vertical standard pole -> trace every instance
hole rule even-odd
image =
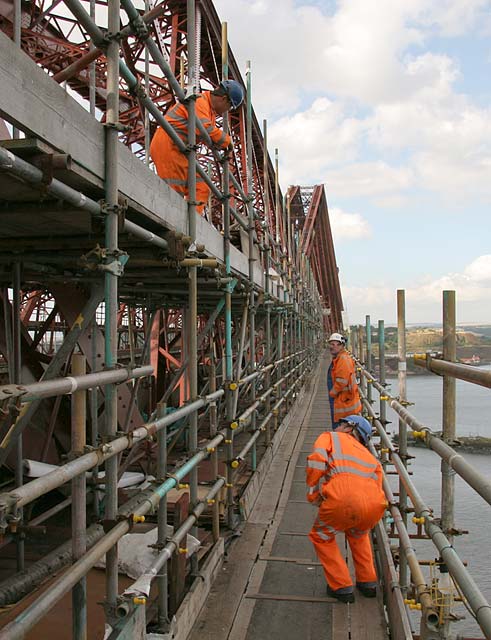
[[[91,115],[95,116],[96,100],[96,63],[92,62],[89,66],[89,108]],[[96,20],[95,15],[96,0],[90,0],[90,16],[94,24]],[[89,47],[89,50],[91,51],[96,47],[91,40]]]
[[[358,327],[354,326],[351,332],[351,347],[353,354],[356,358],[360,359],[359,353],[358,342]]]
[[[13,338],[12,342],[13,350],[13,380],[15,384],[22,384],[22,378],[21,328],[21,319],[20,315],[21,299],[21,264],[17,261],[13,266],[12,334]],[[23,485],[23,437],[20,433],[17,438],[16,447],[15,482],[17,488]],[[23,571],[25,567],[24,546],[24,535],[21,531],[19,525],[16,537],[16,558],[18,571]],[[16,516],[20,526],[23,521],[23,508],[16,510]],[[8,305],[8,299],[3,302]]]
[[[14,0],[13,33],[13,39],[15,44],[21,49],[21,31],[22,11],[22,7],[21,0]],[[12,133],[13,139],[19,139],[19,130],[14,126]]]
[[[362,325],[358,325],[358,342],[359,360],[365,365],[364,354],[364,348],[363,329]],[[362,391],[364,395],[367,395],[367,385],[365,376],[360,375],[359,383]]]
[[[367,358],[367,368],[370,373],[373,374],[372,369],[372,343],[371,326],[371,322],[370,315],[366,315],[366,326]],[[367,388],[367,398],[370,403],[372,402],[372,384],[368,381]]]
[[[455,483],[455,473],[446,461],[442,460],[441,465],[442,478],[441,483],[441,526],[451,545],[453,541],[454,517]],[[443,359],[452,362],[456,362],[456,306],[455,291],[445,290],[443,294]],[[452,445],[456,437],[456,379],[450,376],[443,376],[443,412],[442,416],[443,440]],[[450,616],[452,603],[450,592],[446,589],[442,591],[443,600],[442,609],[444,613],[443,626],[445,630],[445,637],[449,637],[451,620]],[[442,583],[448,583],[449,579],[447,566],[440,566]]]
[[[196,101],[198,89],[197,85],[196,50],[196,11],[195,0],[187,0],[187,37],[188,59],[188,145],[189,149],[188,160],[188,210],[189,234],[192,244],[196,239]],[[188,294],[189,316],[189,369],[190,401],[192,402],[197,399],[198,392],[197,343],[197,266],[189,267],[189,290]],[[190,416],[189,439],[189,453],[192,457],[196,452],[198,445],[198,414],[195,410]],[[196,466],[190,471],[190,510],[194,509],[198,501],[198,467]],[[191,570],[195,576],[198,571],[197,555],[193,554],[191,561]],[[193,526],[190,533],[197,538],[197,526]]]
[[[379,382],[385,389],[386,379],[385,356],[385,329],[383,320],[378,320],[378,338],[379,360]],[[382,400],[382,394],[380,394],[379,409],[380,420],[385,429],[387,422],[386,408],[386,400]],[[381,456],[382,464],[385,472],[387,467],[388,457],[388,453],[383,453]]]
[[[98,427],[98,387],[93,387],[89,392],[91,431],[91,446],[97,449],[99,432]],[[90,366],[91,372],[96,372],[97,354],[97,312],[95,312],[91,325],[91,343]],[[97,520],[100,518],[99,507],[99,494],[96,482],[98,475],[99,467],[95,467],[92,472],[92,476],[94,480],[93,491],[93,510],[94,516]]]
[[[279,179],[279,161],[278,148],[275,148],[275,232],[276,254],[276,268],[281,277],[282,264],[280,232],[280,223],[281,209]],[[282,310],[277,310],[277,358],[281,360],[283,349],[283,319]],[[282,378],[282,372],[283,368],[281,364],[277,368],[277,381]],[[281,396],[281,386],[276,386],[276,394]],[[275,426],[278,427],[278,419],[276,416]]]
[[[291,227],[291,210],[290,195],[290,191],[287,194],[287,208],[286,206],[287,212],[287,244],[288,260],[291,265],[292,259],[292,250]]]
[[[144,111],[144,133],[145,155],[145,163],[148,165],[150,161],[149,148],[150,150],[150,126],[149,111],[145,106]],[[145,89],[148,95],[150,95],[149,80],[149,71],[150,67],[149,56],[149,52],[148,47],[145,46]],[[149,0],[145,0],[145,13],[149,12],[150,6]]]
[[[269,168],[267,144],[267,121],[263,119],[263,152],[264,204],[264,217],[266,224],[264,231],[265,253],[265,294],[266,316],[266,327],[265,331],[266,343],[265,349],[266,361],[266,365],[271,364],[271,309],[270,280],[271,256],[271,250],[269,228],[270,201],[269,194]],[[266,444],[269,445],[271,440],[271,432],[270,427],[271,421],[268,421],[266,428]],[[271,375],[269,370],[265,377],[265,384],[267,390],[271,385]],[[268,416],[271,406],[271,399],[268,395],[265,409]]]
[[[86,486],[85,472],[72,479],[72,558],[73,564],[86,553]],[[86,390],[75,391],[72,396],[71,435],[71,452],[73,456],[83,455],[86,442]],[[86,577],[84,577],[72,588],[72,623],[74,640],[87,640],[87,596]],[[81,354],[73,354],[71,368],[73,376],[81,376],[86,374],[86,363],[85,356]]]
[[[256,368],[256,343],[255,316],[256,312],[255,305],[254,276],[254,231],[253,182],[252,174],[253,170],[252,155],[252,111],[251,88],[251,68],[250,61],[247,61],[246,70],[247,93],[246,98],[247,102],[246,109],[246,141],[247,163],[248,229],[248,240],[249,258],[248,262],[249,270],[249,329],[250,373],[254,372]],[[251,468],[255,472],[257,460],[256,440],[251,449]],[[250,389],[250,397],[251,405],[256,401],[256,381],[253,379]],[[253,433],[256,428],[256,411],[253,411],[251,418],[250,429]]]
[[[405,309],[405,290],[397,290],[397,297],[398,356],[398,372],[399,400],[402,404],[407,400],[406,381],[406,332]],[[408,567],[405,552],[401,544],[399,548],[400,558],[400,571],[399,575],[401,589],[404,595],[407,591],[408,577]],[[399,439],[399,454],[405,466],[407,467],[407,430],[404,421],[400,419],[398,435]],[[399,505],[402,519],[405,527],[407,526],[407,494],[404,486],[401,480],[399,482]]]
[[[363,334],[363,330],[361,325],[359,325],[358,328],[358,355],[360,362],[364,363],[364,355]]]
[[[378,320],[378,336],[379,358],[379,380],[381,385],[385,387],[386,381],[385,354],[385,329],[383,320]],[[385,428],[386,422],[386,402],[381,400],[380,403],[380,419]]]
[[[278,176],[279,168],[278,150],[279,149],[275,148],[275,224],[275,237],[277,248],[279,248],[280,242],[280,228],[279,224],[281,208],[280,209],[279,186],[279,174]]]
[[[105,242],[108,254],[107,262],[110,264],[117,260],[115,254],[118,249],[118,164],[117,157],[119,110],[119,41],[112,36],[107,48],[107,85],[106,146],[105,153],[106,173],[105,196],[108,209],[105,222]],[[107,370],[117,366],[117,348],[118,276],[110,271],[105,271],[105,366]],[[118,457],[114,456],[105,463],[106,470],[105,519],[109,522],[115,522],[117,515],[117,477]],[[118,573],[117,544],[106,553],[106,596],[110,617],[114,614],[118,592]],[[117,433],[117,391],[115,385],[107,385],[105,391],[105,440],[110,441]],[[108,0],[108,32],[113,36],[119,32],[120,12],[120,0]]]
[[[164,632],[168,630],[168,586],[167,561],[162,567],[159,573],[158,580],[158,623],[159,631]],[[163,482],[166,477],[167,471],[167,427],[165,426],[157,432],[157,473],[159,483]],[[158,535],[157,542],[159,549],[164,547],[167,542],[167,495],[164,495],[159,502],[158,513]],[[166,403],[160,403],[157,408],[158,418],[164,417],[166,410]]]
[[[233,470],[230,464],[234,460],[233,431],[230,427],[234,419],[233,394],[230,387],[232,383],[232,311],[231,306],[232,292],[231,285],[227,284],[225,290],[225,396],[227,421],[226,455],[228,463],[226,468],[227,504],[227,523],[230,528],[234,527]],[[227,162],[223,166],[222,189],[225,198],[223,204],[224,256],[227,280],[231,276],[230,249],[230,221],[229,188],[229,166]],[[228,79],[228,46],[227,23],[223,21],[222,26],[222,80]],[[223,131],[228,134],[228,115],[224,113],[223,122]]]
[[[185,83],[185,60],[183,54],[181,54],[180,59],[180,83],[181,89],[183,89],[184,91]]]
[[[219,510],[220,500],[217,498],[213,504],[212,513],[212,530],[214,543],[218,541],[220,535],[219,514]],[[212,339],[212,345],[210,355],[210,393],[214,393],[217,389],[216,378],[216,364],[215,351]],[[212,439],[216,434],[218,430],[218,415],[216,402],[212,402],[210,405],[210,439]],[[212,477],[218,480],[218,452],[216,448],[210,455],[212,470]]]
[[[443,291],[443,359],[452,362],[456,362],[456,314],[455,291]],[[454,527],[454,495],[455,473],[446,462],[442,460],[442,490],[441,513],[441,527],[451,542],[453,538],[451,531]],[[452,444],[456,437],[456,379],[450,376],[443,376],[443,410],[442,421],[444,441]]]

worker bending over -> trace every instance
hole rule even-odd
[[[329,349],[331,354],[332,360],[328,370],[328,377],[327,382],[329,394],[332,427],[335,428],[340,419],[350,415],[361,413],[362,407],[357,384],[354,363],[352,358],[345,348],[346,340],[340,333],[333,333],[329,338]]]
[[[380,464],[367,448],[372,428],[366,419],[358,415],[351,415],[341,419],[336,432],[324,432],[316,439],[313,452],[307,457],[306,479],[309,490],[307,497],[310,502],[319,506],[318,514],[309,535],[323,568],[327,582],[327,594],[347,604],[354,602],[353,584],[345,561],[336,542],[335,534],[344,532],[350,546],[355,568],[357,589],[366,597],[375,597],[377,581],[369,533],[382,516],[387,504],[382,488],[382,469]]]
[[[243,101],[244,93],[242,86],[238,82],[231,80],[224,80],[214,91],[205,91],[196,100],[196,118],[201,121],[215,146],[220,149],[232,149],[231,137],[216,126],[216,116],[221,116],[231,109],[237,109]],[[150,153],[158,174],[172,188],[183,196],[188,197],[188,157],[183,154],[165,131],[159,126],[152,140],[150,147]],[[165,118],[183,142],[187,145],[188,141],[188,114],[186,105],[182,103],[177,103],[166,113]],[[202,215],[204,207],[208,200],[210,189],[201,176],[196,175],[196,188],[197,212]],[[196,129],[197,144],[203,143],[200,132]]]

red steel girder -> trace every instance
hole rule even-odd
[[[311,187],[292,186],[289,190],[290,208],[292,221],[299,236],[300,255],[305,255],[310,258],[312,268],[323,306],[326,310],[329,309],[329,315],[325,314],[324,323],[326,331],[330,332],[342,329],[342,316],[343,306],[334,246],[330,224],[328,208],[324,185],[316,185]]]
[[[79,65],[66,81],[71,90],[88,100],[89,94],[89,69],[83,65],[89,52],[90,39],[63,3],[45,0],[23,1],[22,32],[22,49],[49,73],[59,78],[64,78],[64,70],[75,62]],[[186,40],[186,4],[177,0],[165,0],[159,4],[162,13],[149,25],[150,32],[179,80],[181,56],[186,66],[187,49]],[[221,22],[211,0],[203,0],[198,4],[202,17],[201,43],[201,83],[203,88],[217,85],[221,78]],[[273,165],[268,157],[269,175],[270,211],[264,212],[263,173],[264,153],[261,129],[253,112],[252,132],[253,138],[253,177],[254,207],[265,217],[271,231],[275,228],[276,210]],[[120,121],[127,128],[120,138],[141,158],[144,154],[144,113],[136,97],[130,94],[125,84],[120,82]],[[230,128],[236,152],[231,167],[238,182],[245,188],[245,128],[243,124],[243,112],[239,111],[230,113]],[[166,81],[157,65],[151,63],[147,92],[163,114],[175,100]],[[145,60],[144,47],[134,38],[128,38],[122,45],[125,61],[144,85],[145,76]],[[97,118],[105,121],[106,69],[106,57],[102,53],[95,62]],[[12,38],[13,0],[7,0],[0,4],[0,28]],[[241,73],[233,54],[229,48],[229,77],[242,83]],[[97,16],[103,15],[108,3],[97,2]],[[216,223],[220,221],[220,208],[217,202],[213,216]],[[282,215],[280,224],[283,246],[285,242]],[[238,201],[234,205],[241,211],[245,206]],[[210,158],[209,152],[205,150],[203,158]],[[259,222],[256,232],[263,233]],[[279,208],[282,212],[282,199],[280,194]],[[217,174],[212,162],[212,175]]]

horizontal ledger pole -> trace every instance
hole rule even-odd
[[[131,448],[138,442],[152,436],[164,427],[169,425],[197,410],[209,404],[223,395],[225,391],[221,389],[213,393],[188,404],[162,418],[137,428],[125,435],[118,437],[94,450],[79,457],[41,477],[34,480],[12,491],[0,494],[0,528],[5,530],[8,524],[8,515],[16,509],[29,503],[52,490],[58,488],[78,475],[88,471],[127,449]]]
[[[7,385],[0,388],[0,401],[12,398],[19,398],[21,403],[62,395],[72,394],[76,391],[85,390],[110,384],[116,384],[139,378],[154,375],[153,366],[149,365],[133,369],[122,368],[96,372],[80,376],[66,377],[37,382],[29,385]]]
[[[240,452],[234,459],[239,462],[245,459],[245,457],[253,445],[254,443],[265,430],[268,423],[274,415],[274,412],[278,410],[285,400],[303,380],[308,372],[304,371],[299,377],[290,387],[282,398],[275,404],[271,410],[263,419],[251,437],[246,443]],[[287,379],[285,378],[281,380]]]
[[[491,389],[491,371],[479,369],[473,366],[448,361],[432,357],[428,354],[416,354],[414,357],[414,363],[418,366],[425,368],[438,375],[447,376],[459,379]]]
[[[139,578],[129,587],[124,592],[124,596],[132,596],[136,594],[148,597],[152,581],[158,574],[167,561],[171,559],[173,553],[179,548],[179,544],[197,521],[206,508],[215,501],[216,496],[220,490],[225,484],[225,478],[220,477],[213,485],[203,500],[197,503],[192,512],[184,521],[167,543],[153,563],[150,567],[146,569],[144,574]]]
[[[491,608],[461,560],[445,534],[435,521],[432,511],[425,503],[412,481],[400,457],[395,450],[383,426],[377,417],[371,405],[365,397],[362,397],[363,404],[377,429],[384,447],[389,450],[391,459],[398,474],[414,507],[416,516],[424,519],[424,527],[426,532],[439,552],[442,559],[448,568],[452,577],[465,597],[487,639],[491,639]]]
[[[140,522],[147,513],[154,511],[163,497],[173,488],[179,485],[186,475],[212,452],[205,448],[197,453],[189,460],[175,470],[162,484],[158,486],[142,504],[137,507],[132,515],[119,522],[107,533],[83,556],[52,583],[50,588],[25,609],[22,613],[0,631],[0,640],[22,640],[35,623],[54,607],[57,603],[96,563],[110,549],[119,541],[121,537],[130,531],[134,522]],[[225,435],[221,433],[208,443],[208,448],[216,446],[224,439]]]
[[[10,492],[0,494],[0,529],[7,530],[6,516],[14,510],[29,503],[52,490],[61,486],[80,474],[102,464],[107,460],[131,448],[137,443],[153,435],[165,426],[169,426],[180,419],[205,406],[224,395],[224,389],[212,393],[182,407],[174,412],[164,417],[146,424],[95,449],[57,468],[49,473],[26,484]],[[125,376],[128,372],[124,369],[79,377],[85,386],[78,386],[77,389],[95,387],[95,382],[88,384],[87,380],[92,375],[96,376],[106,374]],[[74,377],[35,384],[40,385],[48,385],[52,382],[62,383],[68,393],[74,390]],[[143,375],[149,375],[152,371],[152,367],[143,367],[138,370]],[[262,374],[271,367],[268,366],[252,374],[254,378]],[[292,356],[288,356],[285,360],[289,360]],[[246,379],[240,382],[245,383]]]
[[[373,387],[379,391],[381,396],[398,415],[406,425],[413,430],[413,435],[424,443],[428,449],[432,450],[441,458],[446,461],[451,468],[491,506],[491,481],[485,476],[477,471],[474,466],[453,448],[421,421],[410,413],[398,400],[389,396],[385,388],[367,371],[358,363],[361,373],[370,380]]]
[[[103,206],[79,191],[70,187],[54,177],[47,185],[45,175],[40,169],[20,158],[8,150],[0,147],[0,169],[9,173],[38,188],[75,207],[86,211],[95,216],[104,216]],[[167,241],[144,228],[128,220],[124,220],[124,231],[144,241],[155,245],[166,251],[169,249]]]

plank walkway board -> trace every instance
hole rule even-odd
[[[260,556],[258,560],[269,562],[288,562],[298,564],[313,566],[321,566],[321,563],[304,558],[281,557],[279,556],[265,556],[267,557]]]
[[[216,582],[202,614],[198,619],[188,640],[227,640],[233,628],[239,625],[242,616],[248,617],[248,605],[254,606],[254,601],[245,602],[244,595],[248,588],[257,588],[261,583],[265,563],[258,563],[257,559],[261,548],[266,549],[264,539],[267,532],[273,525],[275,513],[279,506],[278,502],[287,471],[284,459],[289,459],[296,442],[295,426],[286,433],[274,459],[249,519],[245,524],[240,535],[232,544],[228,553],[229,561],[225,563],[222,573]],[[301,419],[305,412],[305,403],[299,403],[297,418]],[[238,640],[236,635],[233,640]]]
[[[232,558],[224,563],[218,578],[212,588],[206,604],[206,612],[212,613],[216,612],[217,615],[203,615],[199,617],[190,636],[190,640],[215,640],[227,638],[228,632],[233,623],[236,613],[236,609],[249,580],[252,569],[256,561],[258,548],[264,537],[264,526],[251,524],[244,528],[242,535],[235,545]],[[227,606],[223,606],[225,594]]]
[[[335,598],[323,597],[318,597],[298,595],[287,595],[263,593],[254,593],[252,594],[246,594],[245,598],[254,599],[259,599],[279,601],[289,601],[311,603],[324,603],[335,604],[339,602]]]
[[[242,536],[232,543],[228,561],[212,592],[211,597],[194,628],[189,640],[325,640],[386,640],[387,636],[380,601],[376,599],[366,599],[357,593],[355,603],[347,605],[326,596],[324,572],[307,537],[317,511],[303,499],[298,498],[302,495],[301,478],[306,456],[311,450],[316,438],[329,425],[329,409],[325,389],[327,360],[319,368],[310,393],[296,410],[267,475],[248,522],[244,524]],[[339,536],[339,544],[345,549],[344,536]]]

